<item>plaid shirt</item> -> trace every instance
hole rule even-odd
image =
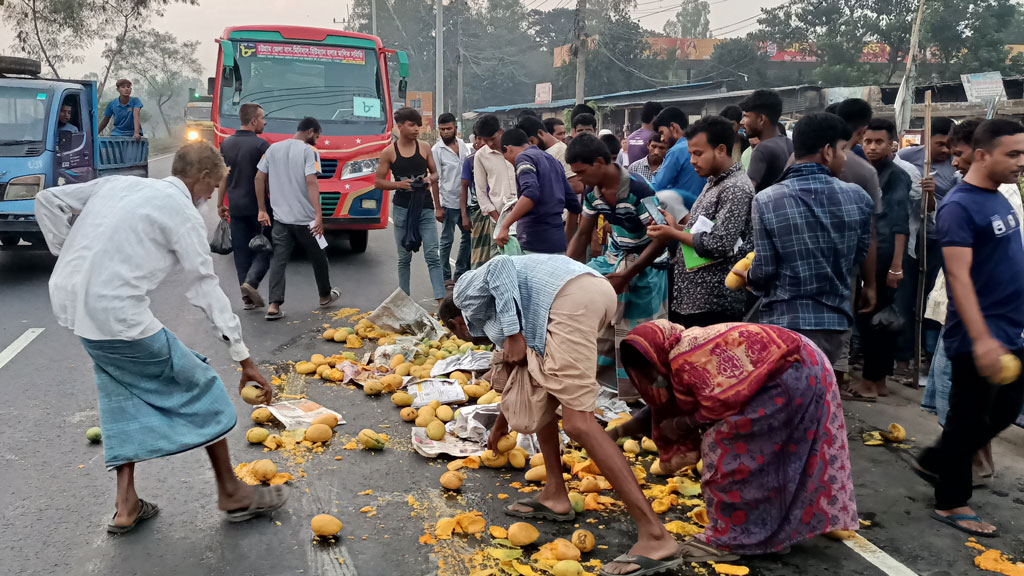
[[[646,156],[630,164],[627,168],[629,172],[639,175],[646,180],[649,185],[657,171],[657,167],[652,171],[647,158]]]
[[[587,266],[564,256],[539,254],[511,257],[502,254],[493,258],[479,268],[465,273],[456,283],[453,296],[455,304],[461,311],[471,334],[475,336],[486,336],[500,348],[508,336],[522,333],[528,346],[543,357],[545,349],[548,319],[551,306],[558,293],[567,282],[583,274],[599,275]]]
[[[863,261],[869,247],[874,203],[861,187],[835,179],[826,167],[815,162],[792,165],[783,175],[783,180],[759,193],[754,198],[752,220],[756,256],[748,274],[748,285],[763,295],[759,320],[764,323],[800,330],[823,330],[846,331],[854,318],[850,309],[851,271]]]

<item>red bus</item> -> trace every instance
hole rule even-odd
[[[218,40],[217,75],[208,81],[208,90],[213,99],[211,116],[214,126],[214,141],[217,146],[239,127],[238,110],[243,103],[260,103],[266,114],[266,127],[262,137],[272,143],[293,137],[299,121],[308,115],[320,121],[323,131],[317,145],[322,171],[318,176],[325,230],[347,231],[353,251],[362,252],[366,248],[369,230],[386,228],[389,211],[389,196],[373,185],[380,152],[391,143],[392,103],[386,56],[390,54],[397,56],[400,80],[398,86],[399,98],[404,100],[409,58],[404,52],[385,49],[378,37],[359,33],[308,27],[255,25],[226,28]]]

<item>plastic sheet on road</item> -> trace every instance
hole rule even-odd
[[[437,376],[446,375],[456,371],[460,371],[479,372],[488,370],[491,365],[491,361],[493,353],[489,351],[468,351],[463,354],[453,356],[437,362],[431,369],[431,376]]]

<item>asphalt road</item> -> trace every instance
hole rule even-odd
[[[469,574],[466,556],[484,544],[457,539],[440,547],[417,543],[427,524],[455,511],[480,510],[489,522],[508,526],[497,493],[517,494],[507,484],[521,477],[512,471],[471,470],[460,497],[444,497],[437,482],[443,463],[431,462],[412,452],[406,427],[387,398],[368,398],[360,390],[311,384],[307,396],[342,413],[347,421],[327,451],[301,464],[290,464],[278,454],[270,454],[286,472],[307,474],[293,483],[290,503],[273,517],[237,525],[227,524],[216,510],[213,478],[202,450],[138,465],[137,482],[140,495],[161,505],[161,514],[129,535],[111,537],[103,529],[113,511],[114,475],[103,468],[102,446],[86,443],[84,430],[99,423],[90,361],[75,337],[52,320],[46,285],[54,259],[44,252],[0,252],[0,353],[32,328],[43,330],[4,365],[0,355],[0,383],[6,400],[1,404],[0,467],[0,574],[314,575]],[[789,555],[742,559],[753,575],[910,575],[955,576],[978,573],[965,537],[928,519],[932,493],[905,465],[912,450],[863,446],[860,433],[900,422],[908,429],[913,451],[931,441],[939,432],[933,417],[916,408],[921,393],[897,386],[893,397],[876,405],[852,404],[847,407],[859,517],[872,523],[860,532],[873,544],[862,551],[820,537],[794,547]],[[327,318],[316,311],[316,295],[310,266],[299,257],[288,265],[287,320],[269,323],[258,313],[241,311],[231,256],[213,256],[225,290],[235,303],[249,347],[268,373],[315,353],[336,353],[337,347],[316,338]],[[1004,535],[990,545],[1024,557],[1024,460],[1024,432],[1012,428],[996,444],[997,477],[988,488],[976,490],[974,503],[983,515],[1001,527]],[[330,252],[332,282],[343,291],[341,305],[371,310],[396,287],[394,239],[390,231],[373,231],[366,254],[353,254],[333,247]],[[201,312],[182,298],[187,287],[172,278],[152,295],[154,312],[186,344],[204,353],[233,390],[238,371]],[[590,513],[585,517],[601,548],[590,555],[606,562],[625,550],[635,536],[624,513]],[[336,514],[344,524],[342,541],[332,547],[311,544],[309,519],[322,511]],[[250,409],[234,395],[239,424],[228,436],[234,462],[267,457],[244,441]],[[369,426],[391,433],[390,447],[381,453],[342,450],[343,439]],[[422,257],[413,262],[413,293],[429,306],[429,285]],[[571,528],[539,523],[543,540],[570,535]],[[167,175],[170,157],[151,161],[151,176]],[[357,512],[367,504],[376,508],[375,516]],[[698,574],[701,568],[687,566],[677,574]],[[206,215],[211,228],[215,219],[211,209]],[[409,495],[421,504],[410,508]],[[373,496],[356,494],[371,488]]]

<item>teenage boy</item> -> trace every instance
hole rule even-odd
[[[140,140],[143,135],[141,123],[141,111],[143,105],[140,99],[131,96],[132,92],[132,82],[123,78],[117,81],[116,86],[119,97],[109,102],[104,112],[103,117],[98,127],[98,133],[102,134],[109,122],[113,119],[113,125],[110,136],[115,137],[132,137],[136,140]]]
[[[438,173],[428,144],[418,139],[422,120],[420,113],[412,108],[402,108],[395,112],[394,119],[399,136],[393,145],[382,151],[374,185],[381,190],[394,190],[392,215],[397,253],[397,266],[399,287],[410,296],[410,269],[413,250],[403,242],[410,228],[418,232],[433,291],[433,298],[439,302],[445,295],[443,273],[439,253],[437,223],[444,222],[445,212],[439,198]],[[393,182],[386,178],[389,172],[394,176]]]
[[[741,123],[748,138],[758,138],[758,143],[751,155],[747,173],[754,185],[757,193],[778,181],[785,170],[790,156],[793,152],[793,142],[778,130],[779,120],[783,110],[782,98],[775,90],[759,89],[745,98],[739,105],[743,112]]]

